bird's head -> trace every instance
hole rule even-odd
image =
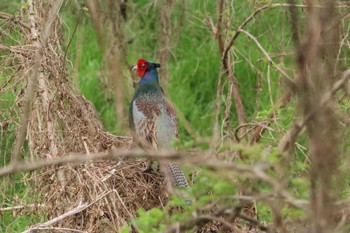
[[[156,63],[149,62],[142,58],[141,57],[138,61],[136,66],[134,66],[132,70],[136,70],[136,75],[142,78],[146,72],[147,71],[151,71],[149,70],[155,69],[160,67],[160,64]]]

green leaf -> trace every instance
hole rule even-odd
[[[157,219],[163,218],[164,216],[164,212],[158,208],[152,208],[149,212],[149,214],[153,217]]]
[[[122,233],[130,233],[131,231],[131,227],[126,225],[124,225],[123,227],[122,225],[121,232]]]
[[[234,194],[235,192],[235,190],[232,184],[230,184],[224,181],[220,181],[214,185],[213,190],[214,190],[216,194],[221,195],[227,195]]]

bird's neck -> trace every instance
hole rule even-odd
[[[146,72],[142,78],[141,79],[139,83],[139,85],[150,84],[150,85],[154,84],[152,85],[156,85],[160,86],[159,85],[158,73],[156,69],[151,69],[153,70],[146,71]]]
[[[154,69],[154,70],[147,71],[144,76],[143,76],[139,82],[138,86],[136,90],[136,96],[141,95],[147,93],[151,93],[155,94],[157,93],[162,94],[162,91],[159,82],[157,70]]]

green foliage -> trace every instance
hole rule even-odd
[[[124,225],[123,227],[122,225],[121,232],[122,233],[128,233],[132,232],[131,227],[130,227],[126,225]]]
[[[23,182],[24,178],[22,174],[17,174],[9,177],[4,177],[0,179],[0,204],[1,208],[11,207],[23,205],[23,203],[36,203],[36,196],[28,196],[28,192],[26,184]],[[43,220],[41,216],[41,211],[29,214],[24,211],[20,209],[18,210],[14,210],[2,211],[0,217],[0,232],[21,232],[27,228],[27,227]]]
[[[271,211],[268,205],[264,203],[260,202],[257,202],[257,206],[258,218],[261,222],[266,223],[270,222],[271,218]]]
[[[169,224],[179,221],[185,221],[191,219],[192,214],[196,209],[204,207],[215,200],[220,200],[220,198],[226,198],[236,193],[235,187],[228,181],[219,177],[217,177],[210,173],[204,168],[203,172],[209,175],[199,175],[196,179],[196,183],[190,187],[187,193],[183,193],[184,197],[173,196],[164,209],[157,208],[153,208],[147,211],[142,209],[138,210],[138,217],[132,220],[132,225],[141,232],[161,232]],[[226,200],[221,204],[227,207],[231,205],[237,204],[237,201]],[[131,232],[130,228],[124,225],[123,230],[125,232]],[[186,200],[191,200],[191,205],[188,205]],[[170,211],[172,214],[168,215]]]
[[[205,21],[208,15],[216,15],[216,1],[189,1],[185,7],[180,3],[175,2],[172,12],[173,32],[171,40],[171,55],[168,65],[169,71],[168,84],[164,86],[173,102],[191,124],[193,128],[203,136],[211,136],[213,127],[207,127],[213,123],[216,89],[216,84],[219,73],[221,55],[220,55],[217,42],[210,28]],[[240,93],[249,118],[254,118],[256,98],[261,98],[258,112],[267,110],[270,106],[270,95],[275,99],[279,93],[280,73],[268,63],[265,57],[256,44],[245,36],[241,35],[234,44],[234,71],[240,85]],[[105,84],[101,81],[104,74],[100,73],[102,58],[91,24],[85,13],[68,53],[70,59],[78,64],[74,69],[78,69],[79,85],[84,95],[94,103],[107,129],[115,131],[115,116],[113,106],[113,98],[106,90]],[[159,46],[159,3],[146,1],[138,1],[129,3],[130,11],[129,19],[123,25],[126,41],[132,41],[128,45],[128,54],[127,61],[133,65],[140,56],[155,61]],[[258,42],[271,54],[286,50],[292,49],[291,41],[287,39],[290,34],[289,29],[285,24],[284,11],[277,9],[267,11],[245,29],[254,35],[261,35]],[[237,27],[254,9],[254,4],[248,4],[244,1],[237,1],[234,5],[233,13],[228,7],[226,14],[231,18],[232,28]],[[66,14],[67,24],[71,31],[77,21],[77,15]],[[183,144],[192,139],[180,124]],[[269,85],[264,78],[258,75],[258,70],[263,76],[269,72],[271,81]],[[281,66],[288,66],[284,58],[274,61]],[[232,105],[232,113],[231,120],[235,125],[236,121],[235,109]],[[261,89],[260,96],[257,96],[257,85],[258,81]],[[282,31],[278,33],[271,28],[277,28]],[[70,38],[72,33],[67,33],[67,42]],[[77,58],[78,50],[81,54]],[[224,86],[228,85],[225,79]]]
[[[286,9],[277,7],[258,14],[244,29],[252,34],[271,57],[275,65],[271,64],[255,42],[241,33],[233,45],[232,65],[249,122],[268,120],[271,113],[276,112],[278,119],[270,122],[259,143],[253,146],[227,144],[223,145],[219,152],[232,151],[241,151],[245,160],[234,160],[241,165],[270,165],[266,172],[273,178],[279,179],[276,170],[284,160],[277,148],[280,139],[292,125],[297,113],[294,100],[284,110],[278,107],[276,101],[284,91],[283,86],[284,81],[280,72],[276,70],[276,66],[284,68],[293,77],[294,56],[290,55],[294,50],[291,35],[289,19],[286,15]],[[204,138],[212,137],[215,112],[216,90],[217,80],[220,75],[221,59],[217,41],[209,23],[211,18],[216,23],[216,1],[175,1],[171,17],[173,29],[169,48],[170,54],[168,64],[169,74],[168,83],[164,83],[164,88],[172,101],[197,134]],[[77,88],[93,103],[105,127],[113,133],[117,133],[114,99],[105,77],[103,58],[87,11],[81,11],[81,21],[73,38],[73,30],[79,16],[69,1],[63,7],[61,13],[64,24],[62,46],[65,51],[71,38],[72,42],[67,52],[67,57],[72,63],[67,62],[71,79],[77,84]],[[184,193],[185,198],[173,196],[164,209],[139,210],[137,218],[132,220],[132,224],[141,232],[160,232],[170,223],[189,219],[194,211],[215,201],[222,207],[238,205],[238,200],[233,198],[244,186],[253,193],[262,194],[273,192],[270,184],[233,173],[224,174],[201,167],[201,172],[195,179],[195,184]],[[159,46],[159,1],[139,0],[141,1],[128,1],[128,20],[123,23],[124,40],[128,45],[128,53],[125,59],[129,64],[134,64],[140,56],[157,62],[157,53]],[[307,155],[308,138],[304,135],[298,138],[294,157],[289,159],[287,179],[287,190],[297,198],[308,199],[310,190],[309,174],[310,164]],[[230,2],[232,8],[226,7],[223,13],[224,17],[229,17],[229,25],[223,31],[223,35],[228,35],[228,40],[233,34],[235,29],[259,6],[283,1],[271,0],[239,0]],[[26,187],[21,181],[23,177],[20,175],[0,180],[0,202],[2,207],[15,206],[18,199],[26,198],[24,202],[31,203],[31,199],[25,196]],[[12,212],[6,212],[0,216],[0,232],[20,232],[28,225],[38,222],[40,217],[21,215],[12,216]],[[0,166],[8,163],[17,124],[14,122],[9,124],[6,131],[1,128],[0,141]],[[0,113],[0,121],[13,117],[13,113],[4,111],[13,105],[17,93],[1,92]],[[195,144],[196,138],[185,130],[184,125],[180,124],[181,146],[187,149],[208,148],[208,144],[201,145]],[[12,14],[27,8],[26,1],[0,1],[0,9]],[[268,223],[272,220],[272,214],[269,205],[263,202],[257,202],[258,220]],[[297,209],[285,206],[281,212],[287,218],[296,218],[303,217],[303,213]],[[14,45],[20,38],[14,29],[10,37],[0,37],[1,44]],[[124,94],[130,99],[132,88],[128,71],[129,67],[123,67],[123,78],[130,80]],[[346,173],[350,166],[349,158],[344,158],[341,169],[345,181],[350,181],[350,175]],[[338,65],[342,69],[348,68],[348,63],[346,57],[350,57],[350,50],[342,50],[340,55],[345,59]],[[348,153],[350,146],[350,130],[344,130],[344,151]],[[223,107],[228,90],[228,81],[224,75],[223,81],[223,93],[220,100]],[[230,124],[236,127],[238,123],[234,104],[231,105]],[[350,101],[345,99],[340,107],[343,112],[350,113]],[[0,86],[8,75],[6,70],[0,70]],[[343,199],[349,196],[350,189],[348,187],[342,194]],[[131,232],[130,226],[123,226],[122,233]],[[193,202],[190,206],[186,205],[186,197]],[[349,22],[345,22],[344,28],[349,28]],[[118,119],[126,122],[128,119]],[[125,106],[129,105],[126,99]]]
[[[142,210],[138,211],[138,217],[132,221],[133,226],[142,231],[140,232],[161,232],[165,226],[179,221],[182,222],[190,219],[194,211],[204,208],[212,203],[216,203],[221,208],[231,208],[240,204],[240,200],[235,197],[240,193],[242,187],[248,187],[249,192],[259,195],[274,193],[273,187],[267,182],[256,179],[249,178],[245,175],[233,172],[225,171],[225,174],[202,167],[195,179],[196,182],[184,193],[184,197],[173,196],[164,209],[152,209],[148,211]],[[249,159],[243,162],[239,162],[243,165],[250,164],[260,164],[265,163],[272,166],[265,172],[277,180],[278,176],[274,169],[281,163],[283,158],[279,152],[274,148],[267,150],[262,145],[248,146],[242,146],[241,144],[233,147],[242,152],[243,156],[247,156]],[[288,191],[297,198],[304,199],[308,198],[310,188],[308,180],[305,176],[305,171],[309,168],[309,164],[302,162],[297,162],[288,177]],[[273,213],[267,201],[257,202],[258,219],[263,223],[269,223],[272,219]],[[287,219],[305,217],[305,212],[299,209],[286,206],[281,210],[281,214]],[[187,205],[186,201],[187,197],[192,202],[191,205]]]
[[[162,224],[162,220],[166,217],[166,215],[163,211],[158,208],[152,208],[151,210],[147,211],[140,209],[138,210],[138,214],[139,218],[137,220],[133,220],[132,223],[137,226],[138,231],[141,233],[155,233],[160,232],[166,228],[165,224]]]

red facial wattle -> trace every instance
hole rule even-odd
[[[138,67],[136,71],[136,75],[140,77],[141,79],[143,77],[145,73],[147,68],[145,67]]]
[[[143,77],[148,67],[148,62],[144,59],[142,58],[138,60],[137,64],[136,75],[140,77],[141,78]]]

